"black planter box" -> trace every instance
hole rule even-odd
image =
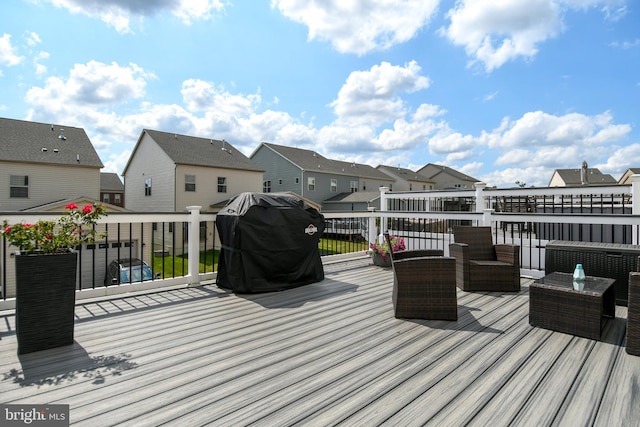
[[[74,339],[75,294],[77,263],[77,253],[65,253],[63,254],[31,255],[17,255],[15,259],[16,263],[16,281],[17,285],[16,302],[16,323],[18,346],[18,353],[23,354],[72,344]]]

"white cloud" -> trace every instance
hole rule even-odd
[[[337,0],[317,1],[295,0],[271,0],[271,7],[276,8],[285,16],[294,21],[305,25],[309,28],[308,39],[315,40],[329,41],[337,51],[344,53],[354,53],[360,55],[376,50],[386,49],[394,45],[408,41],[416,35],[419,30],[429,22],[437,8],[439,0],[355,0],[347,1]]]
[[[526,1],[516,0],[489,1],[481,0],[461,0],[446,14],[450,22],[449,27],[440,29],[440,33],[456,45],[464,47],[467,54],[471,59],[470,66],[480,62],[484,67],[486,72],[490,72],[517,58],[532,59],[537,53],[540,44],[564,31],[563,15],[567,9],[586,9],[599,6],[607,19],[612,20],[619,19],[626,12],[624,0],[530,0]]]
[[[179,18],[187,25],[198,19],[207,20],[211,18],[214,12],[220,12],[224,11],[225,3],[221,0],[148,0],[140,1],[118,0],[104,0],[88,2],[84,0],[46,0],[58,7],[65,8],[72,13],[84,15],[101,20],[121,33],[131,32],[130,24],[132,19],[140,19],[167,11]]]
[[[421,68],[413,61],[402,67],[383,62],[379,65],[374,65],[369,71],[355,71],[351,73],[340,90],[337,99],[330,104],[338,118],[339,122],[352,125],[357,124],[375,126],[402,118],[406,113],[407,107],[399,94],[403,92],[410,93],[427,88],[430,83],[428,78],[420,75]]]
[[[24,58],[16,54],[14,46],[11,45],[11,35],[5,33],[0,39],[0,66],[13,66],[17,65],[22,62]]]

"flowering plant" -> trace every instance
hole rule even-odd
[[[385,241],[382,243],[371,243],[369,249],[369,255],[373,256],[376,253],[382,256],[383,259],[385,259],[389,253],[389,244]],[[392,247],[394,253],[405,250],[406,248],[404,239],[401,237],[390,236],[389,237]]]
[[[19,248],[22,253],[27,254],[33,253],[46,254],[67,252],[83,243],[94,241],[96,236],[94,226],[99,218],[106,212],[104,206],[98,203],[86,205],[80,210],[74,202],[66,205],[66,210],[61,217],[54,221],[41,220],[33,224],[25,224],[21,223],[9,225],[5,219],[0,233],[8,240],[11,245]]]

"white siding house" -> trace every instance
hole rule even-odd
[[[0,211],[15,211],[28,209],[61,200],[83,196],[98,200],[100,195],[100,170],[103,166],[84,129],[67,126],[0,118]]]
[[[125,190],[125,207],[130,210],[141,212],[183,212],[189,206],[201,206],[203,211],[215,211],[229,199],[242,192],[262,192],[263,170],[228,142],[145,129],[141,134],[130,158],[123,171]],[[185,236],[181,224],[166,223],[153,225],[158,247],[168,248],[175,254],[181,254]],[[207,224],[206,233],[200,236],[211,242],[214,236],[213,224]],[[164,245],[159,244],[164,238]]]

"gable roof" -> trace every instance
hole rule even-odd
[[[124,185],[116,173],[106,172],[102,172],[100,175],[100,191],[124,191]]]
[[[58,165],[102,168],[103,165],[84,129],[75,127],[53,124],[48,124],[4,118],[0,118],[0,161],[49,164]]]
[[[353,176],[388,181],[393,181],[390,177],[371,166],[364,164],[329,159],[314,151],[310,150],[267,143],[263,142],[261,145],[277,153],[295,165],[303,171],[311,171],[331,174]]]
[[[348,192],[340,193],[330,198],[323,201],[323,203],[370,203],[380,198],[380,191],[363,191],[361,192]]]
[[[558,175],[566,185],[582,185],[581,174],[581,168],[574,168],[572,169],[555,169],[554,175]],[[587,185],[598,184],[617,184],[617,181],[609,174],[603,174],[598,168],[587,168],[588,174]],[[553,174],[552,179],[553,181]]]
[[[433,180],[433,178],[442,173],[446,173],[462,181],[466,181],[474,183],[481,181],[447,166],[429,163],[422,168],[418,170],[418,173],[422,174],[428,179]]]
[[[148,134],[175,164],[197,166],[265,172],[254,162],[226,141],[171,133],[148,129],[144,129],[133,152],[133,156],[144,134]],[[132,158],[123,169],[126,171]]]
[[[403,168],[385,165],[379,165],[376,169],[380,170],[389,174],[390,175],[398,177],[408,181],[411,181],[427,183],[434,183],[423,175],[419,173],[406,168]]]

